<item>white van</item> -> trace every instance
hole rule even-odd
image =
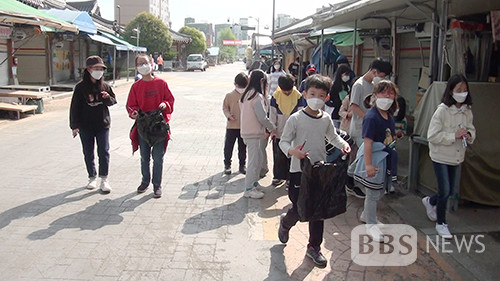
[[[189,71],[193,70],[198,69],[202,71],[205,71],[207,67],[207,63],[201,54],[192,54],[187,57],[187,70]]]

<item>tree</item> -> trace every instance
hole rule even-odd
[[[168,27],[159,19],[153,14],[146,12],[142,12],[135,17],[125,28],[124,36],[125,40],[135,46],[138,40],[134,37],[138,34],[135,30],[138,26],[140,31],[139,36],[139,45],[147,48],[150,53],[154,52],[167,53],[172,45],[172,39],[170,35]]]
[[[191,43],[190,43],[185,47],[184,51],[186,56],[190,55],[191,54],[204,54],[206,49],[206,46],[205,37],[202,32],[194,28],[186,26],[183,26],[179,31],[179,33],[190,35],[192,39]]]
[[[225,28],[227,29],[223,29],[220,31],[220,35],[217,44],[222,47],[220,47],[219,58],[221,61],[229,59],[234,59],[236,51],[236,46],[232,46],[226,45],[225,47],[222,43],[223,40],[236,40],[235,36],[232,32],[230,28]]]

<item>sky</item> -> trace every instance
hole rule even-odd
[[[266,30],[265,26],[272,27],[272,0],[251,0],[249,1],[235,0],[169,0],[171,21],[173,30],[178,31],[184,24],[184,18],[189,17],[193,17],[197,23],[211,23],[215,24],[228,23],[238,23],[240,18],[247,18],[251,16],[259,19],[259,26],[260,32],[270,34],[270,29]],[[342,2],[342,0],[275,0],[275,14],[287,14],[297,19],[301,19],[315,13],[317,8],[331,4]],[[98,0],[102,16],[107,19],[114,20],[114,0]],[[249,18],[249,26],[257,26],[257,20]]]

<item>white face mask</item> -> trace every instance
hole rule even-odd
[[[393,99],[389,98],[377,98],[375,101],[377,107],[382,110],[385,111],[387,111],[392,105],[394,101]]]
[[[92,77],[96,80],[100,80],[102,77],[104,73],[104,71],[102,70],[94,70],[90,73]]]
[[[380,77],[377,76],[373,78],[372,83],[374,85],[375,85],[384,79],[381,77]]]
[[[457,103],[462,103],[466,100],[468,93],[469,92],[462,92],[458,93],[453,93],[453,97]]]
[[[241,94],[245,91],[245,88],[235,88],[236,91]]]
[[[275,70],[279,70],[281,66],[280,64],[275,64],[274,67]]]
[[[144,65],[137,66],[137,71],[142,75],[146,75],[152,72],[152,68],[150,64],[142,64]]]
[[[318,110],[322,108],[325,104],[324,100],[323,100],[319,98],[310,98],[306,100],[308,106],[313,110]]]
[[[351,78],[347,75],[342,75],[342,81],[344,82],[348,82],[350,79]]]

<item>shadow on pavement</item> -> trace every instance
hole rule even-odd
[[[186,185],[182,189],[183,193],[178,198],[185,200],[192,200],[204,195],[206,200],[214,200],[222,198],[226,194],[237,194],[241,193],[241,198],[231,203],[224,205],[202,212],[187,219],[184,224],[182,231],[185,234],[194,234],[217,229],[226,225],[236,225],[241,223],[245,218],[250,206],[251,212],[258,211],[258,216],[262,218],[267,218],[275,215],[270,215],[266,210],[277,202],[277,197],[282,196],[284,191],[277,190],[273,187],[265,187],[263,192],[267,193],[263,199],[250,199],[243,197],[244,185],[244,177],[231,181],[236,174],[225,176],[220,173],[216,174],[196,183]],[[258,203],[259,208],[254,208],[255,203]],[[259,200],[252,203],[248,200]]]
[[[314,263],[311,260],[311,259],[304,255],[303,261],[302,262],[299,266],[299,267],[294,270],[290,276],[290,280],[304,280],[315,267]]]
[[[72,228],[80,228],[80,230],[95,230],[107,225],[115,225],[119,224],[123,221],[123,217],[120,214],[124,212],[130,212],[140,205],[153,198],[152,196],[146,195],[139,199],[130,199],[137,195],[136,191],[115,199],[107,199],[101,200],[93,205],[88,207],[84,210],[73,214],[62,217],[52,222],[48,228],[39,230],[32,233],[26,237],[32,240],[37,240],[46,239],[54,235],[60,230]]]
[[[217,199],[223,196],[223,194],[234,194],[238,193],[243,192],[243,188],[244,178],[239,179],[232,182],[229,182],[239,174],[234,173],[230,175],[225,175],[222,173],[218,173],[205,179],[185,186],[182,188],[182,192],[178,199],[187,200],[191,200],[199,196],[199,192],[207,191],[206,199]]]
[[[268,276],[264,281],[275,281],[288,280],[289,276],[287,272],[286,267],[284,255],[284,247],[287,245],[282,244],[278,244],[270,248],[271,258],[269,271]]]
[[[90,191],[84,187],[80,187],[58,194],[43,198],[38,199],[13,208],[6,211],[0,214],[0,229],[1,229],[9,225],[13,220],[18,219],[30,217],[34,217],[42,214],[46,212],[55,207],[63,205],[71,202],[78,201],[99,193],[99,190]],[[83,194],[75,195],[77,193],[81,191],[89,191],[89,192]],[[69,197],[73,195],[76,196]]]

